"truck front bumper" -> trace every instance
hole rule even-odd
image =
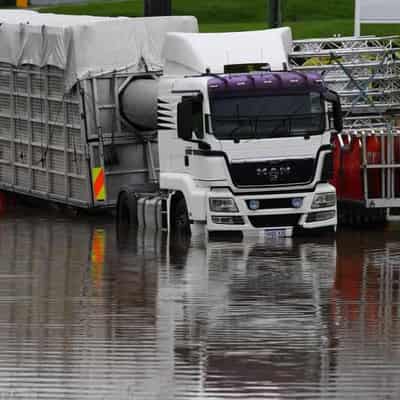
[[[266,194],[234,195],[228,190],[220,190],[210,192],[208,202],[209,206],[207,216],[207,228],[208,232],[217,231],[280,231],[281,235],[287,236],[291,236],[296,229],[307,230],[326,228],[335,228],[337,224],[337,216],[336,203],[332,206],[324,207],[323,203],[319,208],[312,207],[315,196],[322,194],[335,193],[334,187],[328,184],[319,184],[314,192],[303,192],[284,194]],[[233,198],[237,207],[236,212],[222,212],[211,209],[210,202],[212,198]],[[257,205],[256,209],[251,208]]]

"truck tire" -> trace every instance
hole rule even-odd
[[[118,224],[123,225],[137,226],[138,222],[137,213],[137,200],[133,193],[124,191],[120,194],[118,203],[117,214],[117,220]]]
[[[187,208],[185,199],[182,197],[177,201],[174,212],[174,217],[172,223],[172,232],[176,234],[181,235],[190,236],[191,232],[190,226],[190,222]]]

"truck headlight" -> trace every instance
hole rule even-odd
[[[329,192],[325,193],[319,193],[314,195],[314,198],[311,207],[313,209],[332,207],[336,206],[336,193],[334,192]]]
[[[209,201],[210,210],[214,212],[220,212],[225,213],[234,212],[238,212],[238,209],[236,204],[233,198],[210,198]]]

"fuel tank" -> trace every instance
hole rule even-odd
[[[134,78],[123,87],[119,93],[120,113],[125,120],[129,122],[133,127],[142,132],[154,132],[157,128],[157,107],[158,85],[158,78],[151,76],[147,77],[143,77]]]

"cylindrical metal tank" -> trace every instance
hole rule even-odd
[[[149,131],[154,132],[157,128],[157,108],[158,80],[154,77],[142,77],[133,79],[124,87],[122,89],[119,95],[120,111],[121,115],[133,126],[140,131],[144,132]]]

